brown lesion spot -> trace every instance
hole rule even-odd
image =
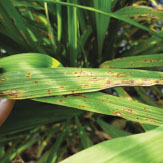
[[[113,114],[120,117],[124,117],[124,115],[122,113],[118,112],[113,112]]]
[[[1,78],[0,81],[7,81],[9,79],[7,78]]]
[[[51,90],[49,90],[47,91],[49,95],[51,94]]]
[[[144,62],[151,63],[153,62],[153,60],[145,59]]]
[[[60,103],[63,103],[65,101],[61,99],[57,101]]]
[[[82,70],[78,72],[74,72],[74,74],[78,77],[84,76],[88,76],[94,74],[91,72],[89,72]]]
[[[34,81],[34,84],[38,84],[38,81]]]
[[[27,79],[28,78],[29,78],[33,75],[30,73],[28,73],[25,75]]]
[[[112,81],[108,80],[107,79],[106,84],[110,85],[108,84],[111,84],[111,82]]]
[[[11,90],[3,92],[2,91],[1,95],[5,95],[11,97],[9,98],[13,98],[17,99],[21,97],[21,95],[25,92],[22,90]]]
[[[88,107],[85,105],[79,105],[79,107],[83,108],[84,107]]]
[[[132,114],[135,112],[131,109],[124,109],[124,113],[125,112]]]
[[[93,77],[95,78],[91,78],[90,81],[94,81],[94,82],[102,80],[103,79],[99,78]]]
[[[151,119],[147,118],[149,119],[145,119],[145,121],[151,122],[155,122],[155,120]]]
[[[90,86],[86,84],[82,86],[84,87],[82,88],[89,88]]]

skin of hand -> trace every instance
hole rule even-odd
[[[15,101],[15,100],[8,99],[6,98],[0,98],[0,126],[2,126],[2,125],[8,117],[10,113],[13,108]]]

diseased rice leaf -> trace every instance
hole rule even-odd
[[[149,67],[163,67],[163,54],[152,54],[150,55],[144,55],[129,57],[125,57],[116,59],[109,61],[104,62],[100,67],[105,68],[140,68],[144,67],[142,68]]]
[[[126,17],[136,16],[141,17],[139,16],[144,17],[145,17],[146,20],[147,16],[149,18],[158,20],[163,21],[163,13],[162,11],[151,7],[140,5],[136,5],[134,6],[130,6],[124,7],[114,13],[118,13],[119,15],[128,16]]]
[[[34,100],[38,101],[52,104],[56,104],[79,109],[107,115],[117,116],[130,120],[138,122],[150,124],[159,125],[163,124],[163,110],[159,108],[140,103],[133,101],[126,100],[125,98],[121,97],[117,97],[107,94],[99,92],[95,92],[93,93],[77,94],[71,95],[51,97],[45,97],[34,99]]]
[[[96,91],[108,88],[119,86],[145,86],[158,85],[156,84],[163,85],[163,72],[156,72],[144,70],[122,69],[117,69],[95,68],[33,68],[27,70],[7,72],[0,75],[0,96],[15,99],[22,99],[40,97],[58,95],[62,95],[80,93]]]
[[[61,4],[67,6],[75,7],[91,11],[98,13],[99,13],[110,16],[116,19],[123,21],[139,28],[147,31],[153,34],[162,39],[163,39],[163,36],[159,34],[160,33],[154,31],[147,27],[135,21],[134,20],[124,16],[122,16],[119,14],[114,12],[114,13],[103,12],[103,11],[96,9],[95,8],[82,5],[71,3],[65,2],[61,2],[50,0],[37,0],[35,1],[42,2],[46,2],[50,4],[50,3],[55,4]]]

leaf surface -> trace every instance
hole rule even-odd
[[[163,126],[160,126],[160,127],[153,130],[149,132],[135,135],[118,138],[111,140],[105,141],[87,149],[80,152],[62,161],[61,163],[81,163],[85,162],[94,163],[102,163],[106,162],[113,163],[122,162],[120,163],[133,162],[138,162],[142,163],[151,162],[162,162],[163,158],[162,152],[163,144]]]

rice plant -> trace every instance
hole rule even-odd
[[[0,162],[4,163],[13,162],[26,162],[51,163],[56,162],[85,163],[122,162],[127,163],[138,162],[142,163],[153,162],[162,162],[163,158],[162,152],[163,144],[163,123],[162,96],[163,75],[162,71],[163,63],[163,12],[162,1],[150,0],[120,0],[92,0],[88,1],[74,0],[0,0],[0,126]]]

